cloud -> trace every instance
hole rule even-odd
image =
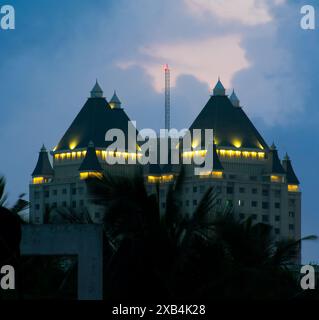
[[[232,0],[184,0],[191,14],[201,19],[206,18],[211,15],[215,16],[223,21],[227,20],[239,22],[245,25],[253,26],[270,22],[272,18],[270,11],[270,7],[273,5],[279,5],[284,4],[285,0]]]
[[[172,68],[172,86],[175,86],[177,78],[183,75],[192,75],[198,80],[207,84],[208,87],[212,87],[218,76],[221,76],[223,83],[227,86],[231,86],[231,81],[235,73],[249,67],[249,63],[245,56],[245,51],[240,47],[241,39],[240,35],[235,34],[221,37],[213,37],[201,40],[189,40],[173,43],[152,44],[140,48],[140,57],[135,60],[120,62],[118,64],[119,68],[126,69],[139,64],[152,79],[154,88],[157,92],[161,92],[164,88],[162,65],[168,63]],[[228,55],[229,59],[225,59]]]

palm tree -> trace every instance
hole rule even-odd
[[[23,223],[25,223],[25,222],[21,217],[21,213],[28,209],[29,207],[29,202],[25,200],[24,201],[25,194],[20,194],[18,199],[12,207],[8,207],[7,204],[7,196],[5,192],[6,181],[4,177],[0,175],[0,208],[5,208],[7,209]]]
[[[298,258],[299,246],[302,240],[316,238],[313,236],[295,241],[288,240],[277,243],[273,240],[271,226],[261,223],[253,224],[251,218],[240,222],[234,215],[231,207],[219,207],[216,201],[217,194],[213,187],[207,190],[195,211],[190,217],[185,214],[181,205],[184,171],[182,171],[176,181],[168,189],[165,214],[160,215],[158,194],[148,194],[143,177],[137,176],[132,179],[108,176],[98,180],[88,180],[88,186],[96,204],[105,205],[105,233],[111,253],[108,258],[105,272],[106,298],[144,298],[165,297],[185,299],[242,298],[294,298],[299,292],[297,283],[288,266]]]

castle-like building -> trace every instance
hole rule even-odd
[[[245,113],[234,91],[228,98],[225,88],[219,80],[206,104],[192,124],[190,129],[214,129],[214,142],[212,146],[214,155],[210,170],[204,174],[194,175],[194,164],[185,165],[185,181],[181,205],[185,213],[191,214],[196,208],[208,187],[213,185],[218,193],[217,204],[222,206],[226,204],[233,206],[235,214],[242,220],[251,216],[254,222],[263,222],[273,226],[273,233],[277,240],[284,238],[300,238],[301,228],[301,200],[300,183],[293,169],[290,159],[287,154],[281,162],[274,143],[270,148]],[[143,170],[149,192],[154,192],[159,184],[159,195],[161,210],[165,210],[167,188],[179,173],[181,169],[179,165],[136,165],[120,164],[110,165],[104,160],[113,154],[108,154],[106,149],[110,143],[104,140],[107,130],[114,128],[122,130],[127,140],[131,139],[128,133],[128,118],[115,92],[109,103],[103,96],[103,92],[97,82],[87,101],[56,147],[50,153],[53,159],[51,164],[48,151],[43,146],[39,154],[38,161],[32,175],[32,182],[30,186],[30,219],[32,223],[39,224],[43,223],[47,212],[61,208],[69,208],[77,212],[88,210],[94,222],[102,222],[104,209],[92,203],[85,182],[88,177],[98,177],[107,172],[117,175],[133,176],[138,171]],[[180,157],[192,160],[197,153],[204,155],[207,151],[204,145],[197,146],[193,139],[192,144],[196,150],[180,151]],[[139,146],[136,144],[136,150],[118,150],[116,156],[122,157],[126,160],[139,157]]]

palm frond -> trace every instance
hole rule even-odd
[[[0,207],[4,207],[6,203],[7,199],[7,197],[5,193],[5,189],[6,181],[4,177],[2,175],[0,178]]]

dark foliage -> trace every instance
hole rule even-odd
[[[95,203],[102,204],[106,206],[105,221],[105,229],[109,252],[104,273],[105,281],[105,299],[149,299],[153,301],[157,298],[190,299],[261,299],[291,299],[302,295],[296,279],[288,267],[298,259],[300,241],[283,241],[277,244],[272,237],[271,226],[261,223],[253,224],[251,218],[241,222],[235,218],[230,207],[221,208],[216,202],[216,193],[213,188],[208,189],[193,214],[188,217],[183,211],[181,203],[184,174],[182,170],[176,182],[169,187],[165,212],[161,217],[159,208],[158,193],[149,195],[146,190],[143,177],[139,176],[132,179],[107,176],[100,180],[88,180],[88,186]],[[315,239],[312,236],[304,239]]]

